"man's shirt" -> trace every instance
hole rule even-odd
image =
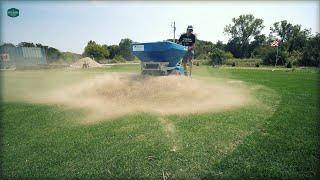
[[[196,38],[194,34],[190,34],[188,37],[187,33],[185,33],[181,35],[178,41],[180,43],[181,41],[182,45],[187,46],[192,46],[195,42]]]

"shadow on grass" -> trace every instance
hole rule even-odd
[[[261,179],[271,179],[275,178],[288,179],[286,178],[293,179],[315,178],[317,174],[319,158],[319,154],[316,153],[319,146],[319,136],[316,118],[311,114],[306,118],[306,112],[300,112],[295,109],[285,108],[279,108],[271,118],[267,119],[265,123],[251,134],[245,138],[243,143],[236,148],[233,152],[225,157],[218,163],[211,167],[210,173],[203,174],[201,177],[204,179],[239,178],[250,179],[248,178]],[[287,107],[283,104],[280,104],[280,107]]]

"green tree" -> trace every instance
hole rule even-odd
[[[285,65],[287,63],[288,53],[285,51],[280,51],[278,52],[278,56],[277,55],[276,49],[274,47],[273,49],[269,49],[268,51],[262,59],[263,59],[263,64],[268,65],[275,65],[276,61],[276,55],[278,58],[277,59],[277,65]]]
[[[3,43],[0,47],[16,47],[14,44],[10,43]]]
[[[93,60],[99,61],[99,60],[108,58],[109,54],[109,52],[107,48],[103,47],[103,46],[98,44],[94,41],[90,40],[87,44],[84,50],[83,56],[93,57],[95,59]]]
[[[302,58],[298,60],[299,65],[306,66],[315,66],[319,67],[320,65],[320,50],[319,52],[320,46],[320,33],[317,33],[316,36],[310,38],[303,50]]]
[[[253,56],[258,58],[262,58],[268,54],[266,53],[268,53],[273,49],[275,49],[268,44],[264,45],[260,45],[254,49],[253,53],[252,51]]]
[[[62,57],[65,62],[70,63],[75,61],[81,58],[81,55],[79,54],[74,53],[70,52],[62,52],[63,57]]]
[[[117,45],[110,45],[112,46],[107,46],[107,48],[109,52],[109,57],[110,59],[114,59],[115,57],[120,55],[120,47]]]
[[[48,47],[48,49],[46,51],[48,60],[51,61],[56,61],[63,58],[63,56],[61,52],[57,49],[52,47]]]
[[[50,46],[46,46],[39,43],[35,43],[37,44],[34,46],[41,48],[43,48],[47,54],[49,47]]]
[[[215,47],[221,50],[226,50],[226,43],[225,45],[222,41],[218,40],[215,45]]]
[[[260,47],[267,45],[266,38],[266,37],[263,33],[262,35],[258,35],[254,37],[254,40],[250,43],[249,50],[251,53],[250,57],[257,56],[261,56],[261,54],[259,54],[259,51]]]
[[[206,57],[210,51],[212,51],[214,47],[214,44],[213,43],[209,41],[198,40],[196,41],[195,54],[195,59],[198,59]]]
[[[294,51],[302,51],[304,47],[306,47],[308,39],[309,39],[311,32],[311,31],[307,29],[301,30],[301,25],[295,25],[293,29],[292,34],[290,38],[287,43],[288,43],[287,48],[287,49],[290,53]]]
[[[275,22],[273,25],[273,27],[270,27],[270,39],[275,39],[275,36],[279,36],[281,40],[281,43],[286,42],[289,40],[292,34],[293,29],[293,25],[292,24],[287,22],[286,20],[283,20],[279,22]]]
[[[274,23],[272,27],[270,27],[270,31],[271,31],[269,35],[270,41],[274,40],[276,36],[280,37],[280,45],[281,43],[280,49],[283,50],[287,51],[290,53],[294,51],[302,51],[303,47],[305,47],[307,43],[308,38],[310,37],[311,31],[307,29],[302,30],[300,25],[294,25],[290,23],[285,20],[282,21]]]
[[[228,41],[228,42],[226,46],[226,50],[232,52],[232,55],[233,53],[234,57],[239,58],[243,57],[243,53],[241,49],[245,48],[243,47],[245,46],[241,46],[240,41],[241,40],[237,37],[236,37],[232,39]]]
[[[37,47],[33,44],[35,43],[27,42],[20,42],[18,45],[18,47]]]
[[[256,18],[251,14],[247,14],[249,15],[241,15],[237,18],[233,18],[232,20],[233,24],[228,24],[230,25],[225,26],[224,31],[227,34],[231,36],[231,38],[227,46],[227,50],[230,50],[234,55],[234,56],[242,58],[251,56],[250,47],[250,43],[252,39],[256,36],[260,35],[262,29],[264,28],[262,19]]]
[[[209,65],[220,65],[224,64],[227,59],[233,58],[232,54],[230,52],[226,52],[218,48],[213,48],[213,49],[210,53],[209,51],[209,55],[211,62],[210,61]]]
[[[122,38],[119,44],[119,55],[120,55],[127,60],[133,60],[134,58],[134,56],[132,54],[130,49],[131,45],[134,42],[131,39],[127,38],[123,39]]]
[[[272,27],[270,28],[271,32],[270,31],[269,37],[274,39],[276,35],[281,38],[280,44],[279,51],[288,54],[287,61],[295,65],[312,66],[318,66],[317,59],[317,51],[313,47],[317,47],[316,40],[315,36],[313,40],[311,37],[311,29],[302,29],[300,25],[294,25],[290,23],[285,20],[278,22],[274,23]],[[269,57],[265,57],[265,59]]]

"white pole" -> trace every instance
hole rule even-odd
[[[176,42],[175,37],[176,26],[175,25],[175,20],[173,24],[174,28],[173,26],[174,36],[174,42]]]
[[[275,68],[276,68],[278,57],[278,45],[277,47],[276,57]]]

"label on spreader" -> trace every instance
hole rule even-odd
[[[133,45],[133,51],[144,51],[144,45]]]

